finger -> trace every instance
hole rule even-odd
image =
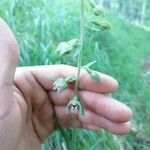
[[[87,108],[92,111],[98,114],[99,115],[104,117],[115,122],[126,122],[130,120],[132,116],[132,112],[131,109],[124,104],[118,101],[111,97],[101,94],[91,92],[87,91],[80,91],[79,96],[80,94],[81,100],[82,102],[84,107]],[[49,95],[51,99],[55,105],[64,106],[66,106],[68,103],[72,98],[73,94],[73,90],[69,89],[65,90],[63,91],[65,92],[59,93],[55,91],[51,91],[49,94]]]
[[[13,106],[12,97],[12,91],[11,86],[13,81],[14,75],[15,70],[17,61],[18,59],[18,53],[16,41],[12,33],[9,28],[4,21],[0,18],[0,118],[4,118],[7,114],[8,115],[11,110],[11,109],[9,108]]]
[[[83,91],[82,91],[80,95],[81,98],[85,107],[86,107],[90,110],[91,110],[104,117],[115,122],[126,122],[130,120],[132,116],[132,112],[131,109],[124,104],[120,102],[109,96],[108,96],[101,94],[91,92]]]
[[[84,116],[79,115],[79,120],[80,120],[82,124],[92,124],[94,126],[105,129],[111,132],[111,133],[118,134],[124,134],[128,133],[131,129],[131,124],[130,122],[120,123],[114,122],[98,115],[97,114],[87,110],[86,109],[85,114]]]
[[[53,85],[52,87],[53,80],[51,79],[55,79],[59,77],[64,77],[64,78],[68,76],[72,76],[76,77],[77,73],[77,68],[75,67],[70,66],[66,65],[54,65],[50,66],[43,66],[35,67],[31,69],[33,74],[37,80],[42,84],[45,89],[49,90],[52,89]],[[114,91],[117,89],[118,85],[117,81],[111,77],[101,73],[99,73],[101,79],[100,82],[97,82],[93,80],[91,80],[87,72],[83,70],[81,71],[80,80],[79,89],[84,90],[82,89],[87,90],[97,92],[105,93]]]
[[[90,130],[97,130],[101,128],[105,129],[115,134],[124,134],[129,132],[131,128],[131,126],[130,122],[123,123],[119,123],[113,122],[112,121],[98,115],[97,114],[87,110],[85,110],[85,112],[84,116],[78,115],[78,117],[74,125],[76,127],[81,128],[86,128]],[[65,112],[65,107],[61,106],[57,106],[55,107],[56,117],[59,122],[60,122],[63,127],[70,127],[72,126],[71,122],[73,121],[70,114]]]
[[[1,70],[0,77],[0,84],[1,86],[5,85],[9,85],[13,82],[14,74],[16,66],[16,64],[18,60],[18,50],[17,43],[11,31],[4,21],[0,18],[0,66]]]
[[[100,131],[101,129],[101,128],[96,126],[92,124],[82,123],[82,128],[87,129],[93,131]]]
[[[66,106],[71,99],[72,99],[74,94],[74,90],[72,89],[66,88],[68,89],[66,89],[61,92],[53,91],[51,91],[48,93],[49,97],[54,105],[62,106]]]

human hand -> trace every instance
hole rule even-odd
[[[73,95],[73,86],[71,85],[65,90],[60,93],[52,90],[53,78],[72,76],[76,76],[77,68],[72,66],[62,65],[39,66],[33,67],[21,67],[15,68],[18,60],[19,54],[17,43],[12,33],[4,21],[0,18],[0,69],[1,67],[0,76],[0,147],[4,150],[36,150],[40,149],[40,145],[46,136],[55,129],[55,124],[56,120],[62,127],[71,127],[71,119],[70,114],[65,111],[67,104]],[[115,91],[117,89],[118,85],[117,81],[111,77],[100,73],[101,81],[98,83],[90,79],[86,72],[82,71],[80,77],[79,94],[85,108],[85,115],[83,116],[78,115],[76,123],[76,127],[81,128],[86,128],[92,130],[99,130],[101,127],[115,134],[124,134],[130,131],[131,126],[130,123],[132,112],[127,106],[105,94]]]

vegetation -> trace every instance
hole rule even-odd
[[[149,98],[150,100],[150,53],[149,49],[150,45],[150,32],[135,26],[120,18],[117,13],[110,13],[108,11],[104,17],[111,22],[112,26],[111,30],[104,32],[95,32],[97,31],[87,29],[85,39],[85,45],[86,49],[83,53],[83,64],[87,64],[90,61],[97,60],[97,63],[91,68],[107,74],[108,74],[118,79],[120,86],[119,90],[111,95],[130,106],[134,112],[133,119],[133,127],[132,132],[125,136],[117,136],[107,132],[108,131],[103,131],[95,133],[90,131],[84,130],[76,129],[75,134],[77,139],[75,145],[77,150],[98,150],[102,149],[107,150],[122,150],[126,149],[133,150],[146,150],[150,149],[150,131],[149,127],[150,119],[150,115],[149,111],[150,105]],[[43,0],[6,0],[4,1],[0,1],[0,16],[3,17],[13,30],[19,43],[21,52],[21,56],[19,65],[22,66],[35,65],[58,64],[63,63],[72,65],[76,65],[76,58],[72,56],[72,60],[68,59],[71,56],[66,56],[62,58],[58,56],[55,50],[58,44],[63,41],[67,41],[76,37],[78,37],[79,29],[79,12],[78,1],[76,2],[69,0],[57,0],[53,1]],[[42,146],[42,150],[51,149],[60,150],[66,147],[70,148],[73,144],[67,136],[71,136],[73,131],[71,129],[55,131],[52,135],[50,135]],[[89,4],[84,7],[89,11]]]
[[[101,2],[104,6],[105,7],[109,9],[109,10],[111,9],[114,13],[114,11],[119,12],[119,14],[125,18],[126,19],[135,24],[139,24],[143,26],[149,26],[150,24],[150,8],[149,10],[150,5],[150,1],[146,0],[111,0],[113,1],[109,0],[94,0],[97,1]]]

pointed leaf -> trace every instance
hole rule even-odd
[[[89,75],[93,72],[92,71],[89,67],[85,67],[85,68]]]
[[[88,68],[95,64],[97,61],[95,60],[83,66],[82,68],[84,68],[88,67]]]

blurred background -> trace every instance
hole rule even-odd
[[[72,129],[62,130],[58,130],[51,134],[41,146],[41,150],[73,150],[72,146],[75,145],[75,150],[150,150],[150,0],[95,0],[95,2],[101,4],[105,9],[105,13],[102,17],[111,23],[111,30],[100,32],[86,28],[85,37],[85,45],[83,55],[83,64],[96,60],[98,62],[91,68],[112,76],[118,80],[120,85],[118,91],[111,95],[131,107],[133,111],[132,127],[132,131],[128,134],[124,136],[117,136],[107,132],[108,131],[94,132],[84,130],[76,129],[76,139],[75,143],[72,143]],[[79,0],[74,1],[72,0],[9,0],[0,0],[0,15],[9,25],[14,32],[20,46],[21,54],[19,66],[37,65],[58,64],[62,63],[76,66],[76,57],[75,53],[60,57],[56,52],[57,43],[79,37],[79,7]],[[85,4],[86,18],[88,19],[91,14],[90,6],[87,1]]]

